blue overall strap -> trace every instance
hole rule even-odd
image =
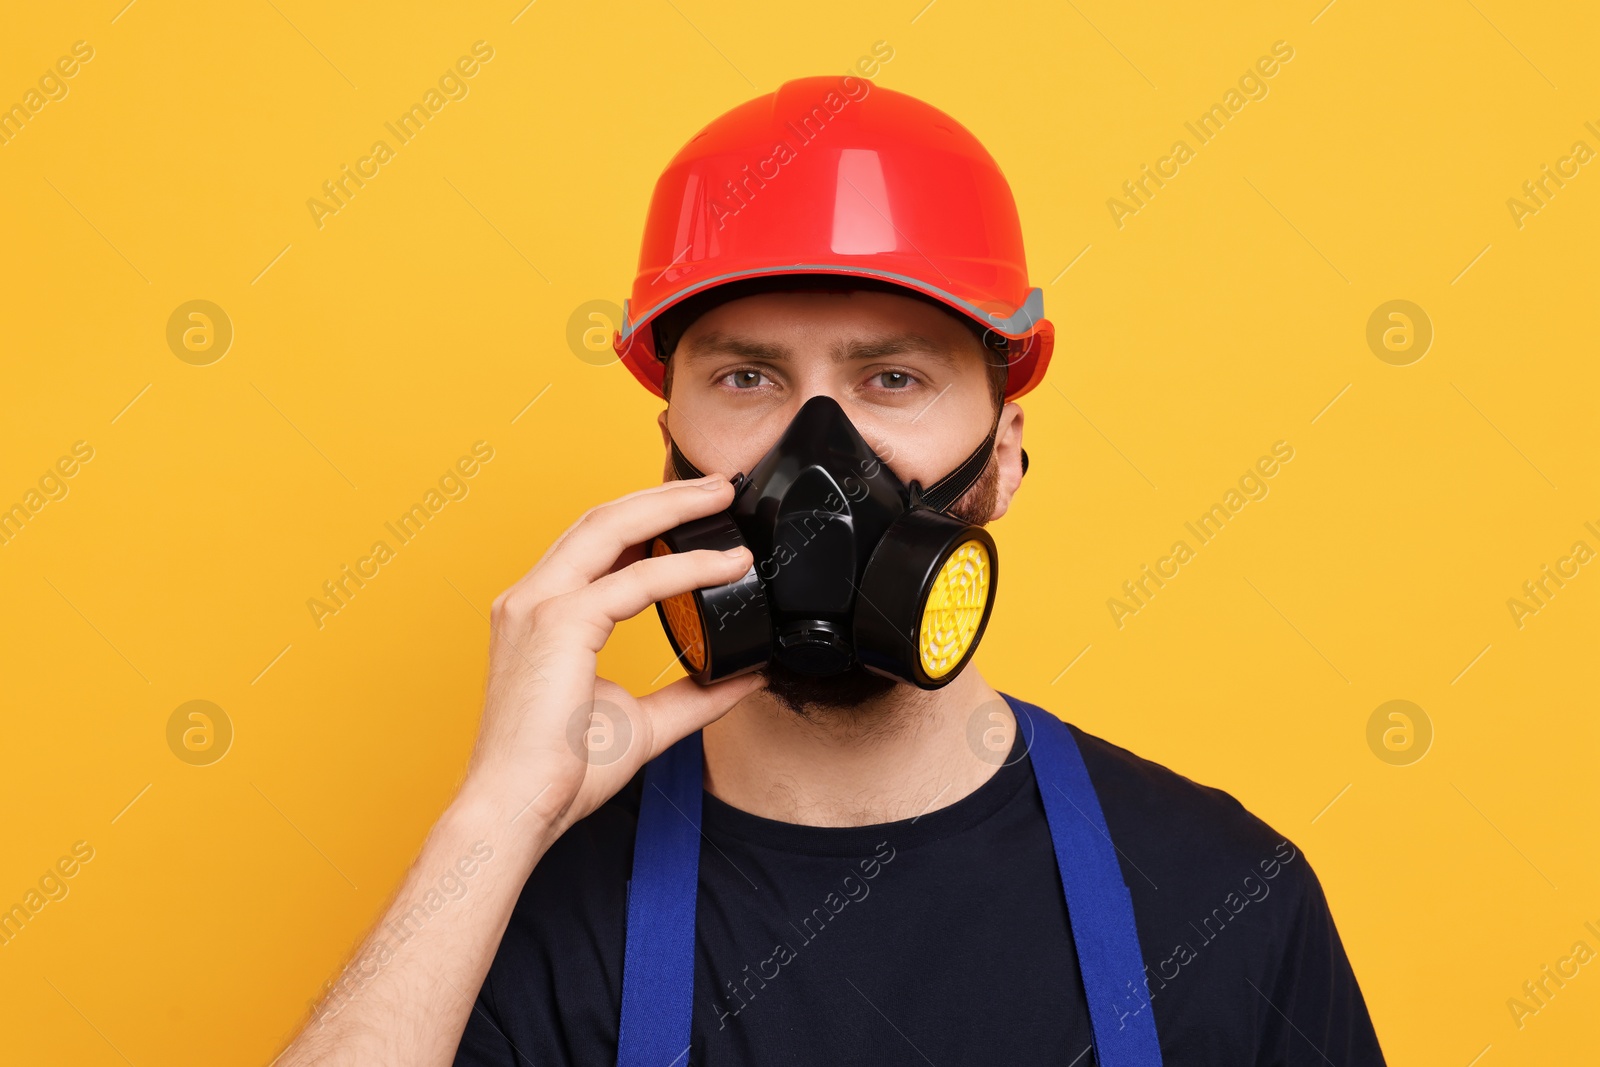
[[[1144,975],[1144,966],[1131,902],[1096,793],[1070,727],[1046,711],[1004,694],[1026,739],[1031,739],[1030,756],[1043,803],[1065,894],[1070,924],[1087,998],[1097,1063],[1102,1067],[1159,1067],[1162,1060]]]
[[[1030,745],[1030,753],[1057,859],[1088,1003],[1098,1065],[1102,1067],[1160,1067],[1161,1058],[1131,903],[1096,794],[1071,731],[1062,721],[1034,706],[1005,695]],[[665,752],[646,767],[629,893],[618,1067],[674,1067],[685,1060],[691,1037],[703,753],[698,732]]]
[[[634,850],[632,877],[628,889],[622,1007],[618,1043],[617,1067],[672,1067],[683,1064],[690,1047],[701,815],[703,750],[699,731],[682,739],[646,766]]]

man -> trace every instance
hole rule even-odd
[[[636,377],[670,402],[660,417],[669,480],[587,512],[494,607],[488,688],[479,739],[464,784],[366,948],[280,1063],[501,1064],[1381,1064],[1377,1040],[1318,882],[1299,850],[1232,800],[995,691],[969,663],[993,601],[994,545],[978,528],[1006,513],[1026,471],[1019,396],[1043,377],[1054,334],[1027,279],[1014,203],[995,162],[955,120],[911,98],[850,77],[799,79],[716,120],[678,154],[659,181],[619,352]],[[638,699],[594,672],[613,625],[655,604],[691,676]],[[978,597],[955,609],[927,606],[951,568],[866,530],[874,525],[950,529],[982,558],[963,572]],[[780,560],[767,536],[807,477],[838,487],[837,515],[811,507],[792,528],[822,531]],[[710,612],[712,593],[745,585],[763,594]],[[868,621],[922,603],[922,629]],[[718,552],[680,533],[716,528],[733,548]],[[838,612],[808,607],[840,576]],[[863,457],[859,472],[835,469],[845,454]]]

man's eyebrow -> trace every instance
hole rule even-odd
[[[840,341],[829,350],[830,358],[836,363],[856,362],[893,355],[913,353],[926,356],[949,367],[955,364],[955,356],[947,348],[920,334],[907,333],[864,340]],[[788,346],[713,331],[694,340],[685,353],[690,359],[707,358],[717,355],[733,355],[743,358],[785,362],[793,359],[793,352]]]
[[[955,357],[947,348],[921,335],[909,333],[861,341],[846,341],[835,346],[829,354],[836,363],[860,361],[901,354],[913,354],[923,355],[952,368],[955,364]]]
[[[791,354],[787,346],[716,332],[711,332],[695,339],[692,343],[683,346],[689,359],[706,358],[718,355],[732,355],[744,358],[777,361],[787,360]]]

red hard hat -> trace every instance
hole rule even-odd
[[[637,273],[613,347],[635,377],[661,397],[664,363],[658,358],[652,322],[681,301],[727,283],[777,275],[844,275],[877,280],[921,293],[988,328],[993,338],[1003,338],[1009,364],[1006,398],[1019,398],[1042,380],[1053,348],[1054,328],[1043,316],[1042,290],[1028,286],[1021,227],[1011,189],[995,161],[972,134],[947,114],[909,95],[875,86],[865,78],[824,76],[791,80],[770,94],[748,101],[714,120],[677,153],[656,183],[648,214]]]

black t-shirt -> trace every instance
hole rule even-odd
[[[860,827],[811,827],[764,819],[704,794],[690,1067],[733,1065],[1090,1065],[1091,1027],[1055,855],[1033,769],[1019,729],[1012,754],[987,782],[961,800],[913,819]],[[1363,1065],[1384,1063],[1365,1005],[1316,877],[1300,851],[1222,791],[1203,786],[1074,728],[1131,893],[1164,1063],[1171,1065]],[[643,774],[603,807],[571,828],[542,858],[521,894],[463,1036],[455,1063],[512,1067],[614,1064],[620,1015],[626,900]]]

